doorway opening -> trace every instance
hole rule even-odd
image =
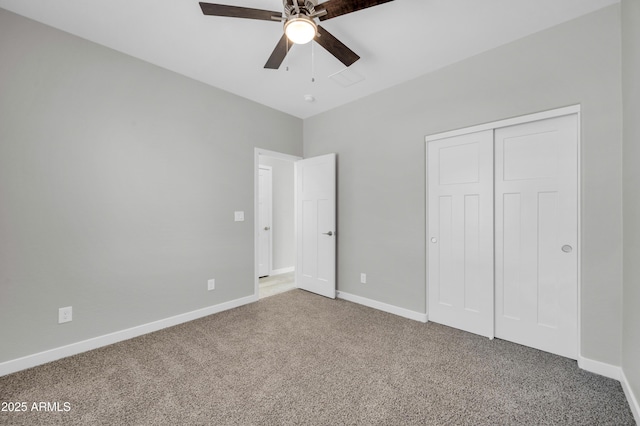
[[[296,256],[295,215],[295,164],[301,157],[255,148],[255,155],[255,238],[255,295],[259,299],[284,292],[296,288],[295,274]]]
[[[285,273],[262,277],[259,278],[259,297],[260,299],[285,292],[296,288],[295,275],[295,271]]]

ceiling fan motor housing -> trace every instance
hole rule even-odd
[[[283,0],[285,19],[287,20],[291,17],[303,15],[308,17],[313,18],[316,13],[315,8],[316,2],[309,0],[304,0],[304,5],[300,5],[298,0]]]

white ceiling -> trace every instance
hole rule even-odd
[[[399,0],[324,21],[320,24],[362,57],[346,71],[349,77],[359,76],[365,79],[346,87],[328,76],[345,69],[340,62],[315,43],[294,46],[279,71],[262,68],[282,34],[282,24],[277,22],[209,16],[203,16],[197,0],[0,0],[0,7],[192,78],[301,118],[306,118],[424,74],[471,56],[617,2],[611,0]],[[282,0],[215,0],[211,2],[278,11],[282,10]],[[305,102],[307,93],[315,97],[315,102]],[[312,73],[312,49],[315,59]]]

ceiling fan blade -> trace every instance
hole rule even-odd
[[[318,30],[314,40],[339,60],[347,67],[356,62],[360,57],[321,26],[318,26]]]
[[[319,4],[316,8],[316,10],[321,11],[322,9],[326,10],[327,14],[319,17],[321,21],[360,10],[389,2],[394,0],[327,0],[329,1]]]
[[[273,11],[226,5],[200,2],[200,6],[204,15],[208,15],[230,17],[264,20],[281,22],[282,13]]]
[[[287,38],[284,34],[279,41],[265,65],[264,68],[271,69],[278,69],[286,56],[291,47],[293,43],[289,42]]]

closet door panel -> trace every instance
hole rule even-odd
[[[495,272],[495,290],[496,300],[495,333],[497,337],[575,359],[577,355],[577,163],[577,115],[571,115],[502,128],[495,131]]]
[[[428,215],[428,312],[429,320],[489,337],[493,336],[493,130],[429,142],[427,150],[429,204]]]

